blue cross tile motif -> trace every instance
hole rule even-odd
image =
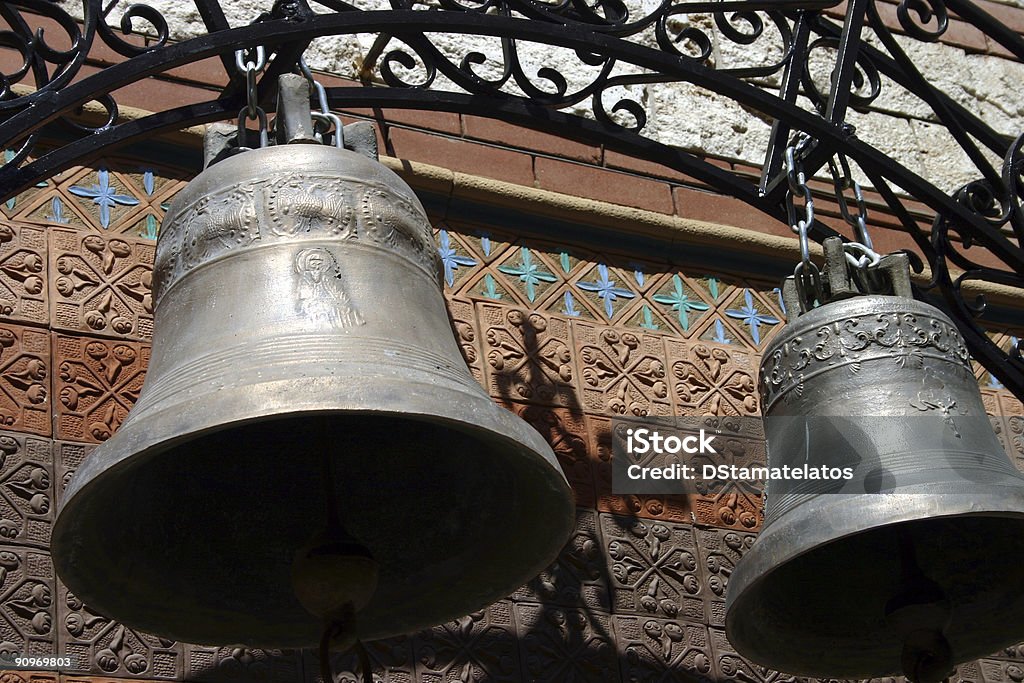
[[[471,267],[477,265],[477,261],[470,257],[457,254],[455,249],[451,244],[450,236],[447,231],[442,229],[439,233],[439,246],[438,251],[443,265],[445,281],[449,287],[453,286],[454,280],[455,270],[462,266]]]
[[[480,238],[481,249],[486,257],[490,257],[492,248],[491,239],[489,235],[483,233]]]
[[[710,293],[713,299],[717,302],[720,296],[720,292],[719,283],[718,279],[714,277],[707,277],[707,286]]]
[[[652,299],[657,303],[669,306],[676,312],[679,323],[684,331],[689,331],[689,311],[696,311],[702,312],[709,310],[709,305],[699,300],[691,299],[686,292],[681,277],[677,274],[672,277],[673,289],[669,294],[655,294]]]
[[[533,257],[529,249],[525,247],[520,247],[520,262],[516,264],[507,264],[499,266],[498,270],[504,274],[517,277],[520,282],[524,283],[527,297],[531,303],[536,300],[537,293],[537,286],[541,283],[554,283],[559,279],[553,274],[542,269],[541,265],[534,262]]]
[[[760,345],[760,325],[774,326],[782,322],[775,317],[762,313],[755,307],[750,290],[746,289],[744,293],[744,304],[742,308],[738,309],[727,309],[725,312],[727,316],[739,320],[749,328],[752,339],[756,345]]]
[[[64,224],[68,224],[69,222],[68,218],[64,215],[64,208],[62,200],[56,196],[51,199],[51,213],[45,216],[46,220],[55,223]]]
[[[577,285],[580,289],[595,293],[604,303],[605,312],[609,320],[614,316],[614,302],[620,298],[633,299],[636,295],[632,292],[624,288],[615,286],[615,281],[609,279],[609,270],[605,264],[598,264],[598,279],[594,282],[579,281]]]
[[[784,316],[788,316],[785,303],[783,298],[782,291],[780,287],[775,287],[772,291],[776,294],[779,305],[781,311]]]
[[[152,196],[155,190],[155,174],[153,170],[145,170],[143,174],[143,185],[147,196]]]
[[[100,223],[104,229],[109,228],[111,217],[111,209],[117,205],[126,206],[134,206],[139,204],[139,200],[129,195],[118,194],[110,184],[109,171],[104,168],[97,171],[98,183],[90,187],[72,186],[68,189],[74,195],[92,200],[93,203],[99,206]]]
[[[490,274],[485,274],[483,281],[484,285],[481,291],[482,295],[490,299],[499,300],[502,298],[502,293],[498,291],[494,277]]]
[[[568,252],[561,252],[559,258],[561,267],[564,273],[567,274],[571,271],[572,267],[571,261]]]
[[[711,339],[716,342],[722,344],[731,344],[731,340],[726,337],[725,330],[722,320],[715,320],[714,328],[715,332]]]
[[[581,313],[575,306],[575,301],[571,293],[571,292],[566,291],[563,296],[564,307],[563,308],[562,313],[571,317],[580,317]]]
[[[647,304],[643,304],[641,313],[642,317],[642,321],[639,326],[646,329],[655,330],[661,329],[655,321],[651,310]]]

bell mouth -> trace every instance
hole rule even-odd
[[[498,432],[495,422],[516,417],[483,399],[475,414],[487,428],[435,416],[348,412],[311,412],[240,421],[129,452],[133,434],[120,432],[92,455],[91,468],[71,488],[53,529],[54,564],[67,587],[94,609],[114,616],[133,628],[196,644],[242,643],[264,647],[304,647],[317,645],[325,623],[305,609],[295,594],[292,575],[295,554],[324,523],[327,497],[324,485],[324,456],[329,457],[336,512],[347,535],[366,549],[380,567],[376,590],[358,615],[358,637],[369,640],[410,632],[462,616],[509,594],[538,573],[555,557],[572,527],[573,509],[566,480],[530,438],[517,439]]]
[[[905,571],[901,561],[901,544],[909,541],[926,579],[935,584],[950,604],[949,624],[938,630],[951,648],[953,661],[966,661],[987,655],[1020,641],[1024,634],[1024,550],[1024,489],[1015,481],[1002,486],[988,485],[983,491],[943,490],[935,485],[893,494],[823,495],[769,524],[729,579],[726,612],[726,633],[731,644],[753,662],[799,676],[860,679],[897,675],[904,671],[903,652],[905,636],[891,618],[892,601],[904,590]]]

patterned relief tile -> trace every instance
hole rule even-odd
[[[618,668],[610,617],[599,613],[544,604],[521,603],[515,605],[515,610],[524,680],[557,683],[586,683],[592,681],[613,682],[618,680]]]
[[[213,683],[244,682],[260,683],[264,682],[297,683],[301,678],[303,666],[301,654],[297,651],[266,650],[241,646],[227,647],[212,647],[193,645],[184,645],[185,672],[183,677],[188,680]]]
[[[612,419],[588,415],[587,419],[596,489],[597,509],[602,512],[609,512],[619,515],[686,523],[693,521],[688,499],[685,494],[672,495],[652,494],[645,495],[633,494],[616,495],[612,493]]]
[[[629,518],[600,513],[601,529],[611,576],[613,611],[618,614],[634,614],[683,619],[704,623],[704,609],[701,596],[700,568],[693,528],[689,525],[671,524],[655,520]]]
[[[613,621],[619,649],[625,653],[621,660],[622,683],[690,683],[713,680],[712,659],[706,626],[685,621],[660,619],[651,617],[614,616]]]
[[[572,279],[572,286],[577,300],[591,311],[595,319],[604,322],[618,322],[639,296],[635,274],[628,274],[621,270],[599,262]]]
[[[511,411],[527,422],[548,442],[555,454],[561,468],[573,490],[576,505],[584,507],[594,507],[595,501],[594,473],[588,450],[588,444],[585,419],[582,414],[567,408],[554,408],[546,406],[499,401],[500,405]]]
[[[152,337],[152,264],[155,251],[154,243],[139,238],[109,237],[72,230],[52,228],[50,232],[51,296],[53,303],[53,328],[73,332],[84,332],[147,340]]]
[[[44,325],[48,322],[49,310],[46,283],[47,244],[45,230],[31,226],[0,223],[0,316],[13,321]]]
[[[504,286],[507,291],[516,292],[518,301],[530,308],[540,307],[541,303],[549,298],[554,290],[559,289],[562,281],[557,265],[550,262],[538,252],[526,246],[520,246],[516,249],[512,249],[504,259],[496,265],[494,278]]]
[[[120,678],[169,679],[180,678],[184,672],[182,645],[166,639],[140,633],[90,608],[58,581],[57,586],[57,642],[60,653],[72,656],[76,667],[75,672],[111,676]]]
[[[59,679],[61,683],[123,683],[124,679],[119,677],[76,674],[68,674],[62,673]],[[134,683],[147,683],[147,679],[134,678]]]
[[[460,299],[450,298],[446,300],[449,317],[455,337],[463,357],[474,378],[482,387],[485,383],[479,341],[478,327],[472,302]]]
[[[638,416],[666,416],[671,414],[666,373],[665,354],[662,337],[599,326],[575,320],[572,324],[578,355],[580,383],[584,409],[591,413]]]
[[[57,369],[53,390],[58,398],[56,404],[57,436],[61,439],[99,443],[109,438],[120,425],[137,399],[142,386],[151,347],[132,342],[95,339],[55,335],[54,363]]]
[[[772,306],[765,301],[757,292],[749,288],[744,288],[741,292],[736,294],[729,303],[724,306],[724,314],[737,330],[743,334],[746,341],[754,348],[762,348],[774,333],[776,329],[781,328],[782,321]]]
[[[195,174],[188,171],[154,166],[151,162],[120,158],[99,161],[94,168],[74,167],[54,177],[34,192],[26,193],[16,198],[16,206],[8,206],[5,213],[22,221],[59,225],[107,233],[130,234],[155,241],[161,220],[171,199],[185,184],[184,179]]]
[[[32,202],[21,206],[16,216],[17,220],[39,224],[64,225],[77,229],[90,230],[94,229],[89,220],[79,213],[78,209],[70,202],[66,194],[55,188],[44,195],[35,197]]]
[[[758,413],[756,360],[751,354],[722,345],[696,341],[684,341],[670,338],[665,341],[667,349],[672,398],[675,402],[677,415],[727,415],[752,416]]]
[[[1024,662],[1014,661],[1005,661],[987,658],[979,660],[979,665],[983,680],[987,683],[1020,683],[1024,682]]]
[[[738,655],[727,639],[723,629],[710,628],[709,632],[711,647],[716,673],[715,679],[722,681],[729,680],[741,681],[745,683],[806,683],[806,679],[791,674],[781,673],[753,663]]]
[[[996,659],[1015,660],[1024,662],[1024,643],[1010,646],[988,656],[986,659]]]
[[[27,545],[45,548],[49,542],[54,506],[54,472],[51,442],[47,439],[13,433],[0,432],[0,542],[16,545]]]
[[[53,449],[55,481],[54,486],[57,505],[63,504],[64,494],[76,470],[96,446],[92,444],[86,444],[63,441],[54,441]]]
[[[473,273],[481,263],[471,252],[458,235],[445,229],[439,229],[436,239],[438,251],[442,265],[445,290],[454,292],[461,290],[465,280]]]
[[[0,204],[0,215],[13,217],[24,210],[25,206],[31,204],[40,197],[46,195],[69,174],[67,170],[53,175],[47,180],[38,182],[35,186],[28,188],[17,195]],[[50,150],[39,144],[35,149],[35,154],[29,155],[23,163],[27,165]],[[16,154],[15,149],[3,149],[2,154],[3,162],[8,163],[13,160]]]
[[[53,655],[57,653],[54,623],[54,572],[49,555],[43,551],[9,545],[0,545],[0,657],[8,657],[20,654],[39,655]]]
[[[699,523],[748,531],[759,530],[763,522],[763,483],[736,479],[710,479],[697,482],[697,493],[690,496],[695,522]],[[747,420],[733,416],[709,416],[703,418],[702,423],[705,430],[716,433],[716,441],[719,445],[717,454],[695,455],[692,460],[696,466],[725,464],[740,467],[763,466],[767,464],[763,427],[759,420]]]
[[[980,392],[983,405],[987,414],[990,416],[1001,416],[1001,408],[999,398],[999,393],[995,391],[982,389]]]
[[[981,670],[981,662],[977,660],[959,664],[956,668],[955,673],[949,678],[963,683],[984,683],[984,679]]]
[[[437,233],[438,248],[445,270],[446,287],[459,296],[474,299],[489,299],[511,305],[523,305],[524,301],[515,287],[506,282],[506,278],[497,270],[497,262],[506,257],[512,246],[512,237],[468,226],[453,226],[447,221],[438,220],[434,223],[442,228]],[[452,276],[449,283],[449,270]]]
[[[0,683],[58,683],[59,679],[58,674],[51,672],[16,670],[4,670],[0,662]]]
[[[48,332],[12,325],[0,325],[0,425],[13,431],[26,432],[47,436],[51,433],[49,410],[50,358],[50,341]]]
[[[520,660],[511,600],[502,600],[481,610],[429,630],[416,637],[413,644],[416,663],[417,679],[418,683],[446,683],[478,681],[518,683],[521,679]]]
[[[488,227],[451,220],[439,215],[427,213],[431,224],[435,227],[435,240],[440,243],[442,230],[458,240],[460,249],[465,249],[465,253],[481,264],[489,264],[501,259],[509,250],[516,238],[509,234],[494,230]]]
[[[700,328],[691,336],[695,339],[716,344],[740,348],[748,350],[753,350],[740,333],[736,332],[730,324],[725,321],[723,316],[717,314],[713,316],[709,316],[700,323]]]
[[[999,395],[1001,414],[1005,416],[1024,416],[1024,403],[1019,399],[1007,391],[999,391]]]
[[[85,172],[67,183],[66,190],[69,195],[69,203],[75,207],[78,214],[86,218],[95,229],[118,232],[139,211],[135,208],[142,202],[131,186],[119,172],[109,170],[108,164],[104,163],[97,168],[84,170]]]
[[[564,407],[576,405],[572,345],[567,321],[553,316],[487,303],[477,303],[480,326],[484,331],[485,369],[488,389],[493,397]]]
[[[410,683],[415,680],[415,669],[412,656],[412,639],[408,637],[398,637],[364,643],[371,665],[374,683]],[[359,667],[357,654],[351,650],[345,653],[336,653],[331,656],[331,664],[334,683],[364,683]],[[304,680],[308,683],[323,683],[320,668],[318,651],[304,651]]]
[[[680,273],[660,278],[650,298],[655,307],[672,324],[669,329],[683,336],[689,336],[714,307],[714,303],[705,289]]]
[[[597,611],[607,612],[610,608],[609,579],[598,529],[598,516],[595,511],[577,507],[575,529],[555,562],[527,584],[513,593],[511,599],[517,602],[537,602],[549,606],[555,605],[584,608],[590,612]]]
[[[741,558],[753,545],[757,535],[732,530],[697,527],[696,532],[704,574],[703,587],[703,596],[705,600],[705,615],[710,626],[725,627],[725,599],[728,582],[730,577]]]

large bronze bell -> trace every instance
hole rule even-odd
[[[440,261],[424,211],[410,187],[375,159],[344,149],[311,143],[308,90],[300,77],[306,116],[278,116],[278,134],[293,142],[234,154],[209,166],[176,197],[161,228],[154,268],[155,331],[150,366],[140,397],[120,429],[85,460],[68,487],[51,538],[54,564],[64,584],[90,607],[145,632],[192,643],[292,647],[316,645],[328,620],[345,619],[351,636],[369,640],[404,633],[462,616],[507,595],[553,561],[573,526],[571,493],[549,445],[525,422],[491,401],[469,372],[454,338],[440,287]]]
[[[735,570],[728,585],[726,624],[728,637],[739,653],[762,665],[793,674],[842,679],[869,678],[903,672],[913,681],[941,681],[957,663],[992,653],[1024,637],[1024,479],[1007,458],[986,416],[965,344],[951,320],[936,308],[912,299],[905,255],[886,256],[871,277],[889,294],[857,294],[847,274],[842,245],[837,238],[826,241],[827,277],[835,300],[798,315],[792,277],[786,285],[789,313],[797,315],[766,348],[759,375],[770,465],[851,466],[857,474],[851,481],[769,481],[766,491],[766,517],[762,533]]]

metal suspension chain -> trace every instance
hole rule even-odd
[[[868,211],[861,186],[852,176],[849,162],[843,154],[828,159],[828,166],[833,184],[835,197],[844,221],[853,228],[855,240],[842,243],[842,251],[850,276],[863,293],[876,293],[886,289],[886,279],[878,268],[883,257],[874,250],[867,224]],[[785,202],[788,220],[794,233],[799,236],[801,259],[794,269],[794,280],[799,300],[800,312],[804,313],[817,303],[822,303],[826,294],[823,290],[821,270],[809,259],[809,233],[815,222],[814,202],[802,163],[802,156],[812,140],[806,133],[800,133],[786,150],[785,157],[788,186]],[[797,204],[799,199],[803,204],[803,212]],[[852,198],[847,197],[847,191],[852,191]]]
[[[267,118],[265,111],[258,104],[257,78],[266,68],[267,63],[265,47],[258,45],[254,49],[255,56],[251,60],[247,55],[245,50],[239,50],[235,52],[236,65],[240,73],[246,77],[247,105],[240,110],[238,117],[238,133],[239,145],[246,139],[246,121],[252,120],[257,122],[259,134],[259,144],[260,148],[269,146]]]
[[[787,147],[785,155],[788,189],[785,199],[788,221],[793,231],[799,238],[801,257],[794,270],[794,279],[799,297],[801,313],[806,312],[815,302],[824,299],[820,269],[810,260],[809,245],[809,232],[815,221],[813,196],[806,182],[806,175],[800,158],[811,141],[810,136],[801,133],[796,142]],[[797,197],[801,198],[803,205],[803,218],[796,204]]]
[[[298,69],[310,84],[311,92],[315,93],[319,110],[311,112],[318,133],[324,140],[333,125],[334,131],[334,146],[338,148],[344,147],[344,137],[342,121],[338,115],[330,111],[325,88],[321,83],[316,80],[311,70],[305,61],[304,57],[300,57],[298,63]]]
[[[835,157],[829,159],[828,166],[833,182],[836,199],[844,220],[853,227],[857,240],[846,244],[847,259],[851,266],[862,270],[867,267],[877,265],[881,257],[873,248],[872,241],[867,228],[867,209],[861,186],[852,176],[849,163],[845,155],[839,154],[837,163]],[[845,194],[847,189],[852,189],[856,208],[851,212],[850,204]]]

